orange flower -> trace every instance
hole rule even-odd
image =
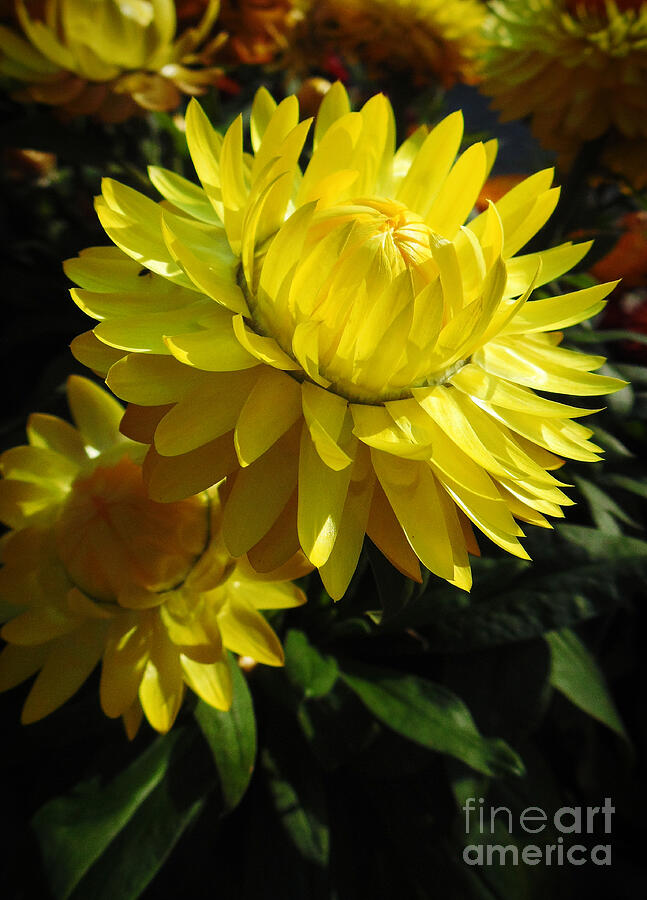
[[[294,3],[290,0],[224,0],[221,4],[220,26],[231,36],[224,53],[233,61],[248,64],[264,64],[269,62],[288,46],[288,38],[295,21]]]
[[[625,216],[621,223],[624,229],[620,238],[612,250],[592,267],[591,272],[600,281],[615,280],[622,277],[622,284],[624,289],[639,287],[647,287],[647,211],[639,211]]]

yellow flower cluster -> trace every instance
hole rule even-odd
[[[570,158],[582,143],[608,134],[612,139],[607,151],[607,162],[632,176],[644,175],[644,150],[647,134],[647,1],[639,0],[506,0],[490,4],[492,13],[486,25],[490,47],[483,66],[483,90],[492,97],[504,120],[530,116],[535,136],[546,146]]]
[[[588,396],[616,391],[623,382],[593,373],[604,359],[560,347],[563,328],[599,312],[613,283],[544,299],[530,299],[534,287],[553,281],[581,259],[590,245],[566,243],[542,252],[517,254],[550,217],[559,197],[549,170],[529,176],[475,218],[471,214],[496,155],[496,141],[474,144],[457,157],[464,133],[461,114],[452,114],[431,130],[423,125],[396,150],[393,112],[385,96],[372,97],[359,112],[351,112],[346,92],[338,83],[325,96],[314,129],[314,150],[303,172],[299,163],[311,122],[301,121],[295,96],[277,104],[263,88],[255,95],[250,126],[252,153],[244,152],[242,118],[236,119],[223,137],[213,129],[196,100],[187,110],[187,142],[201,185],[159,168],[150,168],[150,179],[164,199],[161,203],[107,178],[95,209],[114,247],[91,248],[66,264],[76,303],[100,324],[72,345],[77,358],[105,376],[112,391],[130,403],[122,429],[135,439],[150,444],[143,472],[152,499],[178,501],[228,477],[221,534],[231,556],[245,554],[260,572],[284,563],[300,546],[335,599],[343,595],[355,569],[366,533],[400,571],[420,579],[419,561],[442,578],[468,590],[472,581],[468,553],[478,553],[472,525],[505,550],[527,559],[517,520],[543,526],[569,502],[554,474],[564,457],[589,462],[599,458],[590,430],[573,420],[591,412],[544,396],[542,392]]]
[[[217,37],[209,39],[219,12],[219,0],[208,0],[198,24],[178,32],[175,0],[46,0],[41,9],[28,7],[24,0],[16,0],[16,12],[24,37],[12,28],[0,25],[0,74],[23,86],[16,96],[27,102],[40,102],[59,107],[69,116],[93,114],[108,122],[122,121],[142,109],[167,110],[177,108],[182,93],[197,94],[216,81],[221,72],[209,64],[222,41]]]
[[[118,429],[124,409],[106,391],[83,378],[71,377],[67,394],[77,428],[55,417],[35,413],[28,422],[28,445],[11,449],[0,456],[0,519],[12,530],[3,538],[0,577],[0,610],[6,623],[0,633],[7,645],[0,655],[0,690],[7,690],[38,672],[25,703],[21,721],[30,723],[52,712],[74,694],[101,662],[100,702],[107,717],[122,716],[128,735],[133,737],[144,714],[153,727],[163,733],[171,727],[180,709],[186,685],[214,708],[226,710],[232,703],[232,685],[227,654],[228,649],[274,667],[284,662],[280,640],[258,610],[294,607],[306,601],[302,591],[287,580],[309,571],[302,554],[295,555],[281,570],[257,575],[244,557],[233,560],[223,545],[221,498],[218,486],[176,503],[158,504],[147,498],[140,465],[146,449],[121,435]]]

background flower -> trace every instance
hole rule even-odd
[[[92,249],[67,263],[67,274],[82,287],[72,297],[102,324],[75,343],[77,357],[104,374],[115,393],[132,404],[124,430],[151,445],[143,467],[152,498],[169,501],[187,496],[228,476],[231,487],[223,518],[223,538],[233,556],[248,552],[259,570],[282,563],[300,544],[334,598],[342,596],[356,567],[365,532],[399,570],[419,580],[419,560],[434,573],[466,589],[472,584],[468,552],[478,553],[471,523],[504,549],[525,559],[516,518],[545,527],[569,500],[552,474],[564,457],[594,462],[600,449],[589,440],[592,431],[571,420],[590,412],[536,395],[532,389],[587,396],[618,390],[622,381],[592,374],[604,358],[560,348],[561,329],[601,310],[612,283],[528,303],[533,287],[549,282],[581,259],[590,245],[565,244],[544,252],[515,256],[545,222],[558,202],[550,169],[529,177],[465,226],[495,157],[495,144],[476,143],[455,160],[462,136],[462,118],[454,113],[430,131],[422,126],[395,153],[391,108],[384,96],[375,96],[356,114],[340,84],[326,94],[316,123],[313,156],[302,175],[298,163],[310,123],[300,122],[294,96],[277,106],[265,90],[257,94],[250,122],[254,157],[243,155],[240,118],[221,139],[196,102],[187,115],[187,139],[202,188],[159,168],[149,174],[167,202],[161,205],[109,179],[95,207],[106,231],[119,248]]]
[[[490,43],[482,70],[482,90],[491,96],[504,121],[530,116],[534,134],[546,147],[558,151],[567,165],[582,143],[606,136],[606,163],[630,176],[640,174],[634,156],[643,152],[647,133],[647,3],[642,0],[628,0],[622,3],[572,0],[504,0],[490,4],[492,12],[486,28]]]
[[[343,54],[352,62],[362,61],[373,76],[383,78],[387,72],[412,74],[421,82],[437,80],[446,87],[458,80],[474,80],[474,60],[485,44],[481,28],[485,14],[485,5],[479,0],[298,0],[303,17],[297,28],[296,51],[305,67],[310,68],[317,62],[322,65],[327,54]]]
[[[48,0],[42,12],[20,0],[16,0],[16,12],[25,37],[9,28],[0,25],[0,74],[24,86],[17,96],[24,101],[45,103],[59,107],[69,116],[93,114],[108,122],[122,121],[141,109],[164,110],[177,108],[182,93],[197,94],[216,81],[222,71],[211,67],[212,58],[221,41],[216,37],[207,44],[219,11],[219,0],[207,0],[199,23],[177,34],[175,0]]]
[[[122,407],[102,389],[85,379],[71,377],[67,393],[77,429],[56,417],[34,414],[28,423],[29,444],[6,451],[0,459],[4,479],[0,484],[0,517],[12,529],[3,541],[0,593],[5,621],[1,636],[8,644],[0,655],[0,690],[7,690],[38,672],[23,708],[22,722],[37,721],[64,703],[78,689],[101,660],[100,700],[107,716],[122,716],[128,733],[132,738],[144,713],[152,726],[162,733],[171,727],[180,708],[186,685],[216,709],[228,709],[233,699],[227,649],[272,666],[283,664],[283,652],[277,636],[257,610],[285,608],[306,602],[303,593],[287,580],[308,570],[298,557],[280,571],[258,577],[244,559],[233,560],[222,544],[220,499],[217,489],[172,504],[159,504],[147,499],[140,464],[143,448],[118,433]]]

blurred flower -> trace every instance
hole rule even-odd
[[[17,181],[34,180],[41,184],[48,184],[56,171],[57,159],[56,154],[36,150],[13,148],[6,148],[3,154],[6,170],[9,177]]]
[[[485,5],[479,0],[298,0],[304,17],[298,27],[296,51],[302,59],[300,68],[310,68],[331,52],[343,54],[368,66],[370,72],[381,77],[389,70],[411,72],[420,81],[438,80],[448,87],[458,80],[474,81],[474,58],[483,48],[482,24],[485,16]]]
[[[296,94],[299,104],[301,115],[305,117],[316,116],[320,107],[324,97],[331,87],[331,82],[326,79],[319,77],[312,77],[304,80],[300,86]]]
[[[600,281],[613,280],[623,277],[623,289],[638,287],[647,288],[647,211],[640,211],[625,215],[620,223],[621,233],[619,240],[610,252],[595,263],[591,270],[592,274]]]
[[[565,244],[544,252],[514,256],[547,221],[558,200],[550,169],[531,175],[464,227],[495,158],[496,142],[474,144],[455,160],[464,133],[461,113],[452,114],[430,131],[423,125],[395,152],[393,111],[384,95],[373,96],[358,113],[351,113],[345,89],[337,82],[324,97],[314,132],[314,152],[303,175],[298,165],[310,123],[301,121],[295,96],[277,105],[263,88],[256,94],[251,117],[252,156],[244,155],[241,117],[220,137],[195,101],[187,111],[187,142],[202,188],[167,170],[151,167],[149,177],[166,200],[162,205],[108,178],[95,205],[104,229],[119,248],[94,249],[65,264],[78,305],[101,323],[72,345],[78,358],[106,376],[112,391],[132,404],[122,428],[139,440],[152,442],[143,469],[152,498],[175,501],[231,475],[223,519],[223,540],[234,557],[243,553],[261,571],[302,547],[334,598],[342,596],[354,571],[365,533],[403,573],[420,579],[419,559],[438,576],[467,589],[472,581],[467,551],[478,552],[469,520],[503,549],[527,559],[515,518],[549,527],[544,514],[559,516],[568,499],[551,473],[567,457],[588,462],[599,459],[589,430],[571,420],[590,412],[536,395],[533,390],[589,396],[619,389],[621,381],[591,374],[604,360],[558,347],[562,328],[599,312],[613,284],[529,302],[534,287],[554,280],[582,259],[590,244]]]
[[[605,310],[601,325],[603,328],[627,330],[647,334],[647,212],[639,211],[625,215],[620,224],[622,232],[614,248],[592,266],[591,272],[599,280],[618,278],[621,273],[623,278],[622,284],[618,287]],[[628,340],[623,342],[622,347],[625,354],[643,363],[647,355],[646,344]]]
[[[226,59],[234,63],[238,62],[246,64],[263,64],[271,62],[278,54],[287,48],[296,19],[294,0],[222,0],[221,7],[220,25],[230,36],[224,51]]]
[[[217,36],[207,43],[219,11],[219,0],[207,0],[200,22],[176,35],[176,12],[173,0],[48,0],[41,14],[22,0],[16,0],[16,12],[25,37],[10,28],[0,26],[0,74],[24,86],[15,96],[26,102],[40,102],[59,107],[69,116],[94,114],[109,122],[122,121],[142,109],[169,110],[178,106],[182,93],[199,94],[218,79],[221,70],[210,67],[214,54],[223,41]]]
[[[492,13],[486,29],[491,44],[483,66],[483,91],[491,96],[504,121],[530,116],[534,134],[545,146],[563,154],[563,163],[568,164],[582,143],[607,135],[606,164],[627,169],[625,159],[630,163],[634,152],[641,153],[644,167],[644,149],[647,136],[647,0],[603,0],[502,0],[491,4]]]
[[[284,663],[280,640],[257,610],[296,606],[306,601],[302,592],[287,579],[307,572],[303,559],[295,558],[283,570],[259,578],[245,559],[233,560],[222,545],[220,497],[217,488],[175,503],[160,504],[147,499],[140,463],[145,448],[123,437],[117,430],[123,409],[107,392],[85,379],[73,377],[68,381],[68,397],[77,429],[54,416],[34,414],[28,423],[29,444],[6,451],[0,458],[4,478],[0,483],[0,518],[12,529],[3,541],[0,591],[5,623],[1,633],[8,645],[0,655],[0,690],[11,688],[38,672],[23,709],[22,722],[29,723],[48,715],[75,693],[101,659],[100,699],[104,713],[111,717],[122,716],[129,735],[135,734],[143,712],[154,728],[163,733],[173,725],[187,685],[207,703],[224,711],[231,705],[232,691],[227,649],[275,667]]]
[[[625,330],[647,336],[647,286],[640,288],[626,291],[614,296],[605,311],[601,325],[604,328]],[[647,360],[647,345],[636,340],[622,341],[622,350],[626,356],[644,365]]]

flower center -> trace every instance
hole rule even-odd
[[[350,399],[371,403],[407,395],[411,385],[435,373],[432,360],[410,346],[410,334],[417,322],[440,322],[444,316],[442,291],[434,253],[440,242],[421,217],[402,204],[391,200],[361,198],[318,209],[308,224],[303,240],[291,253],[281,241],[281,257],[273,256],[271,244],[261,265],[287,272],[275,293],[261,289],[271,280],[260,277],[261,290],[254,297],[247,291],[256,327],[261,333],[272,335],[286,352],[298,360],[308,377]]]
[[[155,591],[167,590],[182,582],[204,550],[208,537],[208,504],[202,496],[167,504],[154,502],[147,497],[140,467],[125,455],[116,465],[98,466],[90,475],[75,480],[56,526],[56,538],[59,555],[72,581],[96,599],[113,602],[123,590],[133,586]]]

